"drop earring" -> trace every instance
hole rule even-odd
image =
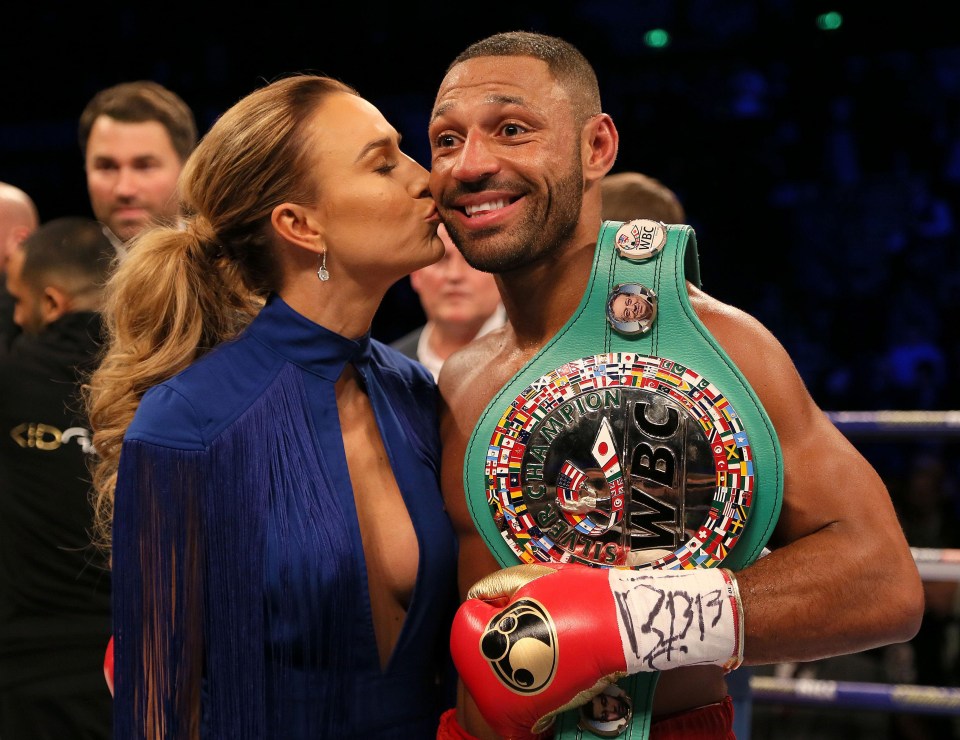
[[[320,257],[320,265],[317,274],[320,281],[325,282],[329,280],[330,276],[326,266],[326,249],[324,248],[321,256]]]

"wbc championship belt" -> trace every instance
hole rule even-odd
[[[597,567],[680,569],[723,567],[736,571],[752,563],[762,552],[779,516],[784,480],[776,431],[751,387],[692,309],[685,281],[700,285],[695,233],[691,227],[644,220],[603,223],[589,280],[582,301],[568,322],[490,401],[472,433],[465,458],[464,483],[468,507],[479,532],[502,567],[537,562],[576,562]],[[628,696],[630,707],[618,721],[593,721],[576,709],[563,713],[555,723],[556,738],[626,735],[637,740],[648,738],[652,700],[658,672],[631,675],[606,690]]]

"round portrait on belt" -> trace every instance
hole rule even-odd
[[[641,284],[629,283],[617,285],[613,290],[607,300],[607,318],[612,327],[618,332],[629,335],[644,333],[650,329],[656,316],[656,307],[657,297],[655,291]]]
[[[632,716],[632,707],[630,698],[626,692],[615,684],[611,684],[600,693],[580,708],[580,727],[602,737],[616,737],[626,728]]]

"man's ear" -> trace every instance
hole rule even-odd
[[[618,151],[619,135],[612,118],[606,112],[591,117],[583,127],[583,138],[582,147],[584,176],[585,180],[598,180],[608,173],[615,163]]]
[[[271,223],[276,232],[286,241],[318,254],[322,247],[322,229],[315,215],[308,209],[298,204],[282,203],[274,208],[271,214]]]
[[[18,247],[31,233],[32,229],[27,226],[19,225],[11,228],[7,236],[7,243],[3,247],[6,251],[6,257],[10,255],[14,249]]]
[[[40,315],[45,326],[55,321],[70,312],[73,301],[71,297],[65,291],[58,287],[54,286],[48,286],[44,288],[40,298]]]

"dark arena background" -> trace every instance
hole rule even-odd
[[[960,574],[948,562],[960,544],[959,454],[960,382],[960,37],[954,2],[811,2],[807,0],[607,0],[470,4],[277,2],[268,3],[10,3],[1,12],[0,180],[19,186],[35,198],[42,220],[90,213],[76,131],[78,114],[95,91],[118,82],[148,78],[172,88],[192,106],[202,134],[224,109],[265,81],[297,71],[321,71],[354,85],[400,129],[407,152],[429,167],[426,124],[434,93],[449,60],[467,44],[497,30],[535,30],[562,36],[578,46],[596,66],[604,104],[620,130],[621,148],[615,171],[638,170],[661,180],[678,194],[698,235],[703,289],[759,318],[790,351],[809,390],[884,476],[931,591],[922,631],[911,643],[816,663],[753,668],[741,683],[738,728],[740,738],[960,738],[960,598],[953,597]],[[416,295],[403,280],[391,289],[373,325],[374,337],[390,342],[423,321]]]

